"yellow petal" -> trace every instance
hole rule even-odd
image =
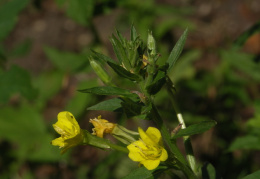
[[[148,169],[148,170],[152,170],[158,167],[160,163],[160,160],[146,160],[139,162],[144,165],[144,167]]]
[[[138,162],[145,160],[141,154],[139,153],[141,152],[129,152],[128,157],[132,160]]]
[[[161,134],[159,130],[157,128],[153,127],[149,127],[146,131],[146,133],[149,137],[151,139],[156,143],[159,143],[161,140]]]
[[[143,130],[142,128],[138,127],[138,131],[142,140],[147,144],[150,145],[155,146],[153,145],[157,145]]]
[[[143,142],[139,140],[137,141],[136,141],[127,146],[127,147],[129,150],[130,151],[136,152],[140,152],[140,150],[146,150],[147,149]]]
[[[51,144],[55,146],[59,146],[62,147],[66,144],[64,144],[64,139],[61,137],[57,138],[53,140],[52,140]]]
[[[60,112],[58,115],[58,120],[53,126],[56,132],[64,136],[73,136],[77,135],[80,131],[80,128],[77,122],[74,117],[70,112],[64,111],[65,112]]]
[[[167,152],[163,147],[162,152],[162,153],[160,157],[160,161],[164,161],[167,160],[168,156],[168,153]]]
[[[143,142],[139,141],[136,141],[131,144],[127,146],[127,147],[129,151],[129,155],[128,155],[131,160],[136,161],[140,161],[145,160],[143,156],[142,157],[142,153],[141,150],[144,149],[145,146],[144,146]]]
[[[58,115],[58,121],[59,121],[63,122],[63,126],[64,125],[71,128],[71,130],[73,125],[73,128],[75,128],[75,130],[79,131],[80,129],[80,127],[74,116],[70,112],[66,111],[62,111],[64,112],[60,112]]]

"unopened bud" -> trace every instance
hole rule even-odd
[[[90,64],[92,68],[101,80],[107,85],[111,85],[111,79],[110,77],[106,72],[101,66],[98,62],[91,57],[89,59]]]
[[[156,54],[156,45],[155,40],[152,34],[152,32],[149,32],[148,34],[148,38],[147,42],[148,52],[151,56],[155,56]]]

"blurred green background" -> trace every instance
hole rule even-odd
[[[142,38],[146,41],[148,29],[153,31],[161,57],[159,63],[164,63],[174,45],[187,26],[189,33],[183,53],[172,71],[169,75],[175,84],[178,95],[178,101],[188,125],[207,119],[215,120],[219,123],[212,129],[203,134],[191,137],[195,156],[201,165],[209,161],[223,178],[240,178],[259,169],[260,165],[260,29],[260,0],[195,1],[159,0],[126,0],[122,1],[104,0],[0,0],[0,7],[0,178],[121,178],[138,166],[123,154],[99,150],[88,146],[80,146],[61,156],[58,148],[50,145],[51,140],[57,137],[52,127],[58,113],[67,110],[73,113],[83,128],[92,130],[88,120],[101,114],[103,118],[125,125],[129,128],[135,130],[138,125],[142,125],[148,121],[128,120],[122,114],[103,111],[89,111],[85,109],[106,98],[77,92],[77,89],[87,88],[102,85],[87,63],[91,48],[115,59],[109,39],[116,28],[128,38],[131,25],[133,24]],[[178,125],[176,117],[164,88],[155,99],[159,109],[170,130]],[[128,86],[127,81],[118,80],[115,74],[110,74],[123,85]],[[183,152],[182,141],[178,141],[179,146]]]

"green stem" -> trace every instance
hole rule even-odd
[[[161,118],[159,113],[156,107],[152,103],[152,114],[154,122],[156,123],[162,133],[162,135],[166,144],[167,144],[170,150],[175,156],[177,164],[187,177],[190,179],[196,178],[196,176],[193,172],[188,165],[187,161],[186,160],[181,153],[177,147],[176,144],[171,142],[171,138],[169,133]]]
[[[182,129],[185,129],[186,127],[185,122],[183,118],[182,114],[178,105],[176,101],[175,96],[173,92],[173,86],[171,81],[169,77],[167,77],[167,86],[169,94],[170,94],[172,103],[177,116],[177,118],[179,122],[182,126]],[[187,157],[188,162],[190,166],[194,173],[196,173],[196,164],[194,155],[190,138],[189,136],[185,136],[183,137],[184,141],[184,144]]]

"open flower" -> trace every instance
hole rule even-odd
[[[129,158],[134,161],[139,162],[145,166],[148,170],[152,170],[156,168],[157,168],[161,161],[163,161],[167,160],[168,156],[167,152],[164,148],[160,131],[156,128],[152,127],[149,127],[145,132],[140,128],[138,128],[138,129],[141,139],[132,143],[126,147],[129,149]]]
[[[93,124],[94,128],[93,129],[92,128],[93,132],[92,134],[97,136],[103,138],[105,132],[106,133],[111,133],[114,128],[116,124],[112,123],[111,123],[108,121],[104,119],[101,119],[101,115],[99,116],[97,117],[99,118],[92,119],[91,118],[89,122]]]
[[[53,125],[54,130],[62,136],[60,137],[55,139],[50,143],[55,146],[58,146],[63,149],[62,150],[61,153],[62,153],[66,152],[69,148],[73,147],[82,143],[84,138],[83,133],[78,123],[75,118],[70,112],[67,111],[61,112],[58,114],[58,121],[54,124]]]

